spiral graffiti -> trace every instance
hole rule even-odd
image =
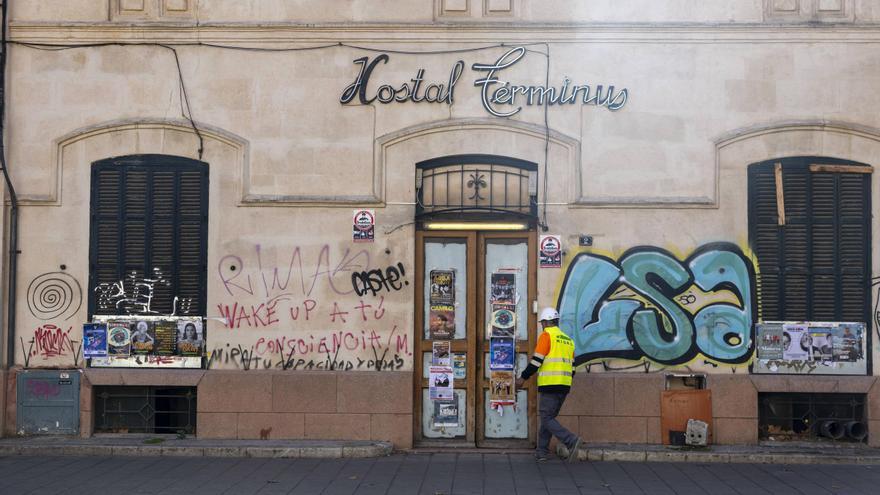
[[[41,320],[47,320],[62,317],[66,320],[76,314],[82,303],[82,293],[80,284],[75,278],[65,272],[49,272],[38,276],[33,279],[28,287],[27,296],[28,307],[32,315]]]

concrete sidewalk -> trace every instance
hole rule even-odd
[[[126,435],[122,436],[98,436],[87,438],[55,436],[16,437],[0,439],[0,456],[20,455],[43,456],[158,456],[300,458],[358,458],[389,456],[393,450],[391,443],[370,441],[299,440],[203,440],[195,438],[180,439],[173,435]],[[707,448],[691,448],[656,445],[588,444],[580,450],[578,457],[583,461],[722,463],[799,464],[847,464],[880,465],[880,449],[853,444],[809,443],[766,443],[761,445],[741,446],[711,446]],[[531,453],[525,450],[459,449],[413,449],[412,453]]]

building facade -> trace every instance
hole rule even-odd
[[[877,262],[873,167],[880,156],[880,5],[870,0],[751,0],[738,2],[517,0],[295,1],[144,0],[9,1],[5,155],[17,198],[17,258],[3,267],[7,299],[5,433],[182,432],[202,438],[330,438],[389,440],[401,449],[421,445],[529,446],[534,444],[536,389],[514,390],[510,381],[536,341],[536,312],[547,305],[560,309],[562,327],[576,342],[580,367],[562,415],[564,423],[590,442],[675,442],[676,418],[698,417],[711,423],[712,441],[723,444],[823,437],[880,443],[880,393],[875,373],[873,272]],[[70,424],[42,424],[39,416],[70,391]],[[6,251],[14,243],[6,217]]]

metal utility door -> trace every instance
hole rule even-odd
[[[19,435],[48,434],[76,435],[79,431],[79,407],[80,373],[76,370],[23,370],[17,374],[16,429]]]
[[[492,319],[493,303],[498,300],[497,288],[501,279],[515,288],[508,294],[516,322],[511,332],[514,355],[513,377],[519,376],[536,341],[535,320],[532,305],[536,297],[535,278],[536,243],[534,233],[509,232],[418,232],[417,239],[416,347],[415,370],[421,370],[414,383],[414,429],[416,444],[431,446],[471,446],[509,448],[534,446],[536,398],[534,379],[525,389],[516,391],[510,404],[493,408],[490,386],[492,379],[490,323]],[[453,381],[454,397],[450,400],[431,400],[429,383],[435,342],[448,347],[455,377]],[[432,271],[434,275],[453,273],[452,291],[455,300],[444,313],[432,304]],[[453,419],[443,412],[444,404],[451,404],[458,417]],[[439,318],[448,321],[445,333],[437,331]]]

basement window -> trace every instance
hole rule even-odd
[[[197,391],[195,387],[129,386],[95,386],[93,390],[95,417],[94,433],[105,433],[196,434]]]
[[[759,393],[759,436],[761,440],[778,441],[822,441],[867,442],[866,394],[826,393],[773,393]]]

